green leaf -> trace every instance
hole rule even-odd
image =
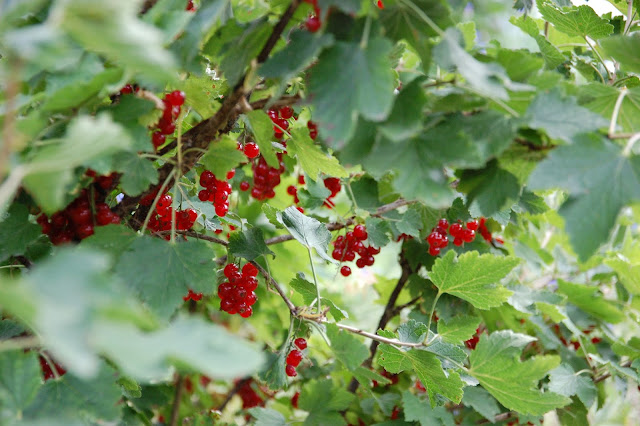
[[[327,337],[331,343],[331,349],[336,358],[343,363],[348,370],[354,371],[359,368],[364,361],[369,357],[369,349],[352,334],[340,329],[334,324],[327,323],[326,326]]]
[[[473,57],[461,46],[462,40],[462,34],[455,28],[448,28],[442,38],[442,41],[434,47],[433,52],[434,59],[438,65],[446,69],[455,69],[461,75],[462,75],[469,85],[486,96],[505,100],[509,98],[507,91],[504,85],[501,81],[508,82],[508,78],[504,70],[500,65],[494,63],[488,64],[480,62]]]
[[[388,173],[390,169],[396,173],[393,182],[393,189],[407,199],[420,201],[433,208],[444,208],[449,207],[455,198],[454,193],[449,185],[448,180],[442,170],[442,163],[435,158],[429,146],[420,138],[411,139],[402,143],[395,144],[383,138],[378,138],[370,154],[363,162],[366,169],[376,177],[380,177]]]
[[[424,116],[423,111],[427,102],[427,98],[423,87],[424,79],[420,78],[414,80],[400,91],[395,100],[392,111],[387,119],[378,129],[389,139],[393,141],[401,141],[418,135],[422,129]]]
[[[579,133],[585,133],[598,130],[599,128],[608,126],[609,122],[601,116],[592,112],[585,108],[577,105],[576,99],[572,97],[567,97],[563,98],[558,90],[555,89],[549,92],[542,92],[537,95],[528,107],[525,119],[530,127],[536,129],[544,130],[550,137],[563,140],[571,144]]]
[[[158,183],[158,172],[151,161],[129,152],[124,152],[115,156],[114,160],[117,167],[116,170],[122,173],[120,180],[120,184],[123,190],[127,195],[134,196],[138,195],[147,189],[150,185]]]
[[[583,86],[580,86],[580,94],[579,101],[583,106],[596,113],[604,117],[611,117],[613,113],[616,103],[621,92],[621,89],[611,86],[598,83],[594,83]],[[626,89],[626,95],[622,101],[618,112],[617,123],[624,132],[632,132],[636,129],[640,128],[640,87]]]
[[[279,222],[277,217],[280,212],[279,210],[269,204],[262,204],[262,210],[265,215],[270,223],[278,229],[284,229],[284,226]]]
[[[233,87],[239,82],[247,67],[258,54],[262,48],[271,31],[271,26],[263,19],[251,23],[246,28],[238,37],[227,44],[224,49],[225,54],[220,63],[220,68],[227,80],[229,86]]]
[[[623,69],[636,73],[640,72],[640,57],[635,54],[630,54],[630,52],[638,52],[640,48],[640,36],[636,33],[630,36],[622,36],[620,35],[609,37],[600,41],[601,46],[608,55],[612,56],[615,60],[621,64]]]
[[[625,288],[632,294],[636,295],[640,294],[640,265],[639,258],[633,259],[633,260],[619,256],[619,257],[607,259],[603,262],[615,271]]]
[[[391,233],[391,228],[388,222],[382,219],[370,216],[365,220],[365,224],[367,231],[368,235],[368,239],[374,246],[378,247],[382,247],[388,244],[390,240],[389,236],[387,235]]]
[[[121,410],[118,404],[122,397],[121,389],[116,383],[116,371],[102,363],[95,378],[88,380],[79,378],[68,372],[58,380],[49,380],[40,388],[34,400],[24,413],[24,419],[30,421],[54,418],[76,420],[82,418],[85,422],[93,424],[115,422],[120,418]]]
[[[261,407],[255,407],[248,410],[251,415],[256,419],[255,426],[285,426],[287,423],[285,417],[279,412],[275,410]]]
[[[301,295],[305,304],[309,305],[317,298],[317,294],[315,285],[307,280],[305,278],[304,274],[298,273],[296,277],[289,284],[292,289]],[[322,300],[324,304],[329,306],[329,311],[337,322],[343,319],[348,318],[348,314],[343,310],[339,308],[330,300],[322,297]]]
[[[168,319],[183,302],[182,297],[188,293],[188,289],[198,292],[209,294],[213,292],[214,287],[217,283],[216,274],[217,265],[213,259],[214,254],[210,246],[202,241],[189,241],[176,244],[170,244],[160,239],[143,236],[134,241],[127,253],[120,258],[116,265],[116,272],[121,278],[137,291],[143,301],[162,318]],[[154,265],[153,269],[148,267]]]
[[[326,10],[331,7],[335,7],[344,11],[348,13],[355,14],[360,10],[361,4],[360,0],[318,0],[318,4],[322,10]]]
[[[302,207],[311,209],[320,207],[324,205],[326,199],[331,195],[331,191],[328,190],[324,184],[323,180],[319,180],[316,181],[310,180],[306,182],[306,189],[300,188],[297,193],[300,203],[299,203]]]
[[[96,346],[99,350],[119,365],[124,373],[137,380],[145,382],[164,380],[171,377],[171,365],[186,367],[210,376],[228,379],[252,374],[260,368],[265,358],[255,346],[230,333],[220,326],[208,323],[199,318],[179,317],[166,328],[148,333],[144,333],[133,327],[127,325],[111,324],[97,327],[94,338]]]
[[[11,256],[20,255],[25,253],[28,246],[36,240],[42,233],[41,227],[28,221],[29,213],[28,209],[25,205],[14,203],[5,214],[0,224],[0,262]]]
[[[540,34],[540,30],[533,19],[526,16],[517,17],[513,16],[509,19],[509,22],[516,26],[535,39],[545,63],[545,68],[552,71],[566,60],[565,56],[552,44],[544,36]]]
[[[417,238],[421,237],[420,236],[420,231],[422,228],[422,219],[419,212],[414,208],[410,207],[401,217],[399,221],[392,222],[392,224],[401,235],[403,233]]]
[[[614,26],[610,24],[608,20],[599,17],[596,13],[590,6],[584,5],[567,8],[558,8],[549,0],[537,0],[538,9],[545,20],[551,23],[560,31],[570,36],[590,37],[595,40],[606,37],[614,32]]]
[[[332,237],[326,226],[315,219],[307,216],[299,212],[296,208],[292,206],[277,214],[278,221],[284,226],[296,240],[309,249],[314,248],[319,256],[328,261],[334,263],[336,262],[327,254],[327,249]]]
[[[243,152],[237,149],[237,142],[232,138],[225,134],[219,141],[211,144],[209,149],[205,155],[200,158],[199,162],[204,165],[206,169],[211,171],[218,177],[225,177],[227,172],[235,168],[240,164],[246,161],[246,157]]]
[[[507,408],[524,414],[541,415],[556,408],[564,406],[570,403],[570,399],[551,392],[541,392],[538,388],[538,381],[544,377],[550,370],[558,366],[560,358],[556,356],[540,356],[521,362],[520,357],[522,348],[536,339],[529,336],[514,333],[509,330],[493,332],[490,336],[482,335],[476,349],[471,352],[469,373],[479,381],[481,385],[503,405]]]
[[[309,80],[309,90],[312,104],[314,108],[314,120],[320,123],[323,136],[333,147],[341,147],[353,136],[359,114],[368,120],[379,121],[385,120],[391,111],[395,81],[389,57],[392,47],[388,40],[372,36],[364,48],[358,43],[338,42],[323,51],[314,67]],[[342,72],[349,68],[349,73]]]
[[[365,175],[357,179],[351,180],[349,184],[351,191],[347,194],[352,197],[358,208],[372,212],[382,205],[379,199],[378,181],[369,176]]]
[[[370,387],[372,385],[372,381],[377,381],[379,385],[384,385],[391,384],[392,381],[376,372],[364,367],[360,366],[356,370],[352,371],[355,379],[359,381],[361,385],[368,386]]]
[[[597,390],[591,378],[580,374],[576,375],[572,367],[564,363],[548,373],[550,378],[549,387],[550,391],[569,397],[576,395],[583,403],[587,409],[591,407],[597,398]]]
[[[419,322],[415,320],[410,320],[405,323],[399,326],[397,331],[398,339],[403,342],[414,343],[418,343],[424,341],[427,334],[427,326],[423,323]]]
[[[295,127],[290,130],[292,139],[288,141],[287,149],[290,156],[296,157],[300,165],[304,171],[311,180],[317,180],[320,173],[335,177],[347,177],[348,173],[339,163],[337,159],[330,154],[326,154],[312,141],[306,128]]]
[[[140,73],[145,77],[161,83],[174,78],[175,63],[170,53],[163,48],[163,37],[161,32],[151,25],[145,23],[138,18],[138,4],[125,0],[118,0],[107,2],[88,2],[84,0],[72,0],[56,4],[52,14],[58,17],[57,24],[88,50],[101,53],[114,62],[122,65],[132,72]]]
[[[310,413],[303,424],[308,425],[329,424],[333,425],[344,425],[345,421],[339,411],[344,410],[350,405],[355,395],[349,392],[345,389],[334,386],[331,380],[321,380],[307,383],[302,389],[299,401],[299,405],[301,409]]]
[[[440,35],[432,27],[425,22],[425,16],[436,24],[441,29],[451,26],[453,22],[450,16],[449,3],[443,0],[412,0],[410,1],[395,1],[390,4],[385,3],[385,7],[380,13],[380,20],[390,38],[397,42],[403,40],[407,41],[418,53],[422,62],[422,69],[427,70],[431,60],[431,43],[428,38]]]
[[[495,399],[483,388],[479,386],[473,387],[465,387],[462,402],[471,407],[493,424],[495,421],[495,416],[500,413],[500,409]]]
[[[255,227],[241,232],[235,232],[230,236],[228,249],[232,255],[241,257],[250,261],[262,256],[271,255],[275,257],[275,254],[266,246],[262,231],[260,228]]]
[[[481,256],[475,251],[465,253],[456,258],[455,251],[449,251],[442,257],[436,260],[429,276],[433,283],[438,288],[440,293],[447,293],[465,300],[480,310],[498,306],[505,302],[513,292],[496,283],[503,278],[519,263],[519,259],[512,257],[504,257],[487,254]]]
[[[380,344],[380,351],[379,364],[384,367],[386,371],[396,374],[406,370],[411,370],[415,372],[427,389],[432,407],[435,407],[436,400],[435,395],[439,394],[457,403],[461,400],[463,393],[462,389],[463,383],[458,373],[450,370],[445,374],[440,361],[435,354],[423,350],[413,349],[408,351],[404,351],[387,344]],[[379,331],[379,334],[385,337],[395,337],[391,332]]]
[[[108,225],[106,226],[96,227],[93,235],[85,239],[81,242],[81,246],[98,249],[104,252],[107,252],[115,258],[117,258],[124,253],[137,238],[136,233],[127,227],[119,225]]]
[[[36,153],[27,167],[27,174],[23,182],[38,204],[47,213],[52,213],[64,207],[65,186],[73,180],[72,172],[74,168],[97,158],[109,155],[121,150],[128,150],[132,143],[131,139],[121,126],[113,122],[110,116],[106,114],[102,114],[95,117],[83,115],[73,120],[69,125],[65,138],[58,144],[47,145]]]
[[[640,157],[633,155],[629,157],[622,155],[619,147],[597,136],[593,135],[579,138],[574,145],[564,146],[554,149],[547,159],[539,164],[529,178],[529,189],[544,189],[560,187],[570,192],[570,197],[559,210],[565,221],[565,226],[573,248],[581,261],[586,261],[608,237],[621,208],[632,201],[640,199]]]
[[[449,426],[455,426],[453,415],[445,409],[445,407],[440,406],[432,409],[428,401],[422,399],[407,390],[402,393],[402,400],[405,420],[412,421],[418,421],[421,426],[428,426],[437,424]]]
[[[295,30],[290,33],[289,41],[283,49],[270,56],[268,60],[259,68],[258,73],[262,76],[268,78],[277,78],[286,82],[310,65],[313,60],[321,50],[333,44],[333,36],[330,34],[314,34],[304,30]]]
[[[621,311],[616,303],[605,299],[600,292],[598,287],[591,287],[584,285],[570,283],[562,280],[558,280],[558,292],[567,296],[569,301],[584,311],[599,319],[612,323],[619,323],[625,319],[624,312]]]
[[[55,111],[68,109],[80,105],[101,93],[108,85],[117,83],[122,77],[122,69],[113,69],[103,70],[101,63],[98,70],[88,70],[84,68],[78,69],[76,78],[70,79],[66,74],[64,80],[65,85],[57,87],[55,91],[48,96],[42,106],[43,111]],[[100,63],[98,59],[96,57],[96,62]]]
[[[36,352],[23,353],[22,351],[6,351],[0,353],[0,407],[2,407],[2,414],[0,418],[12,417],[16,418],[20,418],[24,409],[33,401],[42,383],[41,370]]]
[[[499,167],[497,161],[491,161],[486,168],[478,170],[466,170],[462,173],[460,182],[458,188],[459,191],[467,193],[470,211],[480,212],[480,216],[489,217],[511,206],[518,200],[520,192],[520,185],[516,177],[509,172]]]
[[[456,316],[447,321],[440,319],[437,325],[438,334],[445,342],[454,343],[459,343],[470,339],[474,334],[480,323],[480,318],[473,316]]]
[[[264,367],[260,372],[259,376],[268,386],[271,390],[280,390],[286,387],[288,383],[288,378],[285,373],[287,352],[283,349],[276,354],[267,352],[267,360],[264,365]],[[290,343],[286,342],[284,343],[288,345]]]
[[[259,146],[261,155],[264,157],[268,165],[274,168],[279,168],[279,162],[271,142],[274,140],[274,124],[265,112],[260,110],[254,110],[246,113],[247,120],[245,122],[249,127],[254,137],[255,141]]]

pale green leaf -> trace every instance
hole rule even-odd
[[[288,154],[296,157],[300,165],[308,177],[313,180],[317,180],[320,173],[335,177],[347,177],[348,173],[339,163],[337,159],[331,155],[325,153],[312,141],[306,128],[295,127],[290,130],[292,137],[287,146]]]
[[[277,214],[278,221],[287,229],[296,240],[309,249],[314,248],[319,256],[332,263],[336,263],[327,253],[327,249],[332,237],[326,226],[315,219],[307,216],[299,212],[296,208],[292,206]]]
[[[539,356],[520,362],[522,348],[535,339],[528,336],[514,333],[510,330],[493,332],[490,336],[482,335],[476,349],[471,352],[469,373],[479,381],[481,385],[503,405],[507,408],[524,414],[541,415],[549,411],[569,404],[571,399],[552,392],[541,392],[538,388],[538,381],[544,377],[552,369],[558,366],[560,358],[556,356]]]
[[[625,319],[624,312],[620,310],[618,305],[612,301],[606,300],[600,292],[598,287],[570,283],[563,280],[558,280],[558,292],[567,296],[569,302],[575,305],[584,311],[599,319],[612,323],[619,323]]]
[[[447,293],[465,300],[481,310],[499,306],[506,301],[512,292],[499,284],[500,280],[506,276],[519,262],[518,258],[495,256],[490,254],[480,255],[475,251],[465,253],[456,258],[456,253],[452,250],[442,257],[437,259],[429,275],[431,280],[441,293]]]
[[[588,376],[580,374],[576,375],[572,367],[568,365],[564,364],[552,370],[549,374],[550,379],[549,388],[550,391],[569,397],[576,395],[583,403],[588,410],[597,398],[597,390],[592,379]]]
[[[470,406],[484,417],[491,423],[495,423],[495,416],[500,413],[500,409],[495,399],[483,388],[479,386],[473,387],[465,387],[462,402],[466,405]]]
[[[422,399],[408,391],[404,391],[402,394],[402,400],[404,411],[404,416],[407,421],[418,421],[421,426],[429,426],[437,424],[439,425],[454,426],[455,424],[453,416],[446,408],[441,406],[432,408],[428,400]]]
[[[618,35],[607,38],[600,41],[601,46],[607,54],[611,56],[622,65],[622,68],[635,73],[640,73],[640,57],[633,53],[640,51],[640,36],[637,32],[629,36],[624,36]]]
[[[0,407],[2,407],[0,419],[11,416],[17,418],[21,415],[22,411],[32,402],[42,384],[41,369],[36,352],[31,352],[25,353],[21,351],[5,351],[0,353]]]
[[[607,20],[600,18],[590,6],[584,5],[567,8],[559,8],[551,0],[538,0],[537,3],[538,8],[544,19],[551,23],[560,31],[570,36],[589,37],[593,39],[600,39],[608,36],[614,31],[614,27]]]
[[[275,410],[261,407],[255,407],[248,410],[249,412],[256,420],[254,424],[256,426],[284,426],[287,424],[284,416],[279,412]]]
[[[207,170],[209,170],[221,180],[225,177],[227,172],[235,168],[240,164],[247,161],[247,159],[243,152],[237,149],[237,142],[232,138],[226,135],[218,141],[211,144],[209,149],[205,155],[200,158],[199,162],[204,165]]]
[[[127,195],[134,196],[138,195],[150,187],[150,185],[158,183],[158,172],[151,161],[129,152],[124,152],[117,155],[114,159],[117,171],[121,172],[120,183],[122,189]]]
[[[334,386],[331,380],[321,380],[306,383],[302,389],[299,401],[299,405],[301,409],[310,413],[305,421],[306,425],[328,424],[335,425],[341,425],[345,424],[343,417],[338,412],[344,410],[350,405],[355,395],[349,392],[345,389]]]
[[[459,343],[470,339],[476,331],[480,323],[480,318],[473,316],[456,316],[447,321],[440,319],[437,325],[438,334],[445,342],[454,343]]]

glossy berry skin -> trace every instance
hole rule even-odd
[[[155,148],[157,148],[161,146],[165,143],[166,139],[165,135],[159,132],[154,132],[152,135],[152,143]]]
[[[341,267],[340,272],[342,276],[347,277],[347,276],[351,275],[351,269],[350,267],[345,265]]]
[[[443,218],[444,219],[440,219],[438,223],[438,227],[446,230],[448,228],[449,224],[447,220]]]
[[[296,408],[297,410],[298,406],[298,402],[300,394],[300,392],[297,392],[292,396],[291,401],[292,407]]]
[[[291,365],[287,365],[285,369],[287,376],[292,377],[296,377],[297,375],[297,373],[295,367]]]
[[[477,231],[479,224],[480,223],[476,220],[472,220],[472,221],[467,222],[466,226],[468,230]]]
[[[260,151],[258,145],[253,142],[246,143],[243,149],[244,154],[250,159],[256,158],[259,155]]]
[[[356,239],[363,241],[361,240],[366,240],[368,236],[365,226],[362,225],[358,225],[354,227],[353,234]]]
[[[280,118],[281,117],[284,119],[290,119],[293,115],[293,108],[292,108],[289,106],[285,106],[279,109]]]
[[[250,183],[247,181],[242,181],[239,186],[240,190],[244,192],[245,191],[247,191],[250,187]]]
[[[301,350],[303,350],[307,348],[307,343],[306,339],[302,338],[297,338],[294,340],[294,344]]]
[[[165,98],[166,101],[173,106],[181,106],[184,104],[185,100],[185,93],[181,91],[177,90],[166,95]]]
[[[286,363],[289,365],[296,367],[299,365],[302,360],[303,356],[302,352],[296,349],[293,349],[288,355],[286,359]]]
[[[305,26],[308,31],[312,33],[316,32],[320,29],[322,24],[320,20],[317,16],[313,15],[309,17],[308,17],[306,21],[305,22]]]
[[[243,266],[242,271],[242,275],[245,276],[255,277],[257,276],[259,271],[258,270],[253,264],[249,263],[248,263]]]

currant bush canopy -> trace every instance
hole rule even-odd
[[[602,0],[615,11],[604,14],[566,0],[500,2],[425,0],[110,0],[7,0],[0,2],[0,122],[0,425],[151,424],[365,425],[410,424],[636,424],[639,415],[640,325],[640,40],[639,1]]]

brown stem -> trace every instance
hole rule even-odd
[[[254,261],[249,262],[254,265],[263,276],[268,282],[272,286],[273,286],[284,301],[290,311],[292,315],[297,316],[298,310],[296,307],[287,296],[285,292],[282,288],[261,265]]]
[[[609,373],[606,373],[594,378],[593,382],[596,383],[598,383],[602,381],[607,379],[607,378],[611,377],[611,373],[607,372]],[[630,367],[632,363],[632,361],[630,360],[621,364],[621,367]]]
[[[380,319],[376,330],[384,329],[388,323],[395,315],[395,306],[400,293],[401,292],[413,271],[402,253],[400,254],[400,264],[402,268],[402,273],[397,283],[388,300],[382,315]],[[368,359],[364,361],[363,365],[366,369],[372,366],[380,341],[376,340],[372,340],[370,347],[370,355]],[[355,393],[360,383],[354,378],[350,383],[348,389],[350,392]]]
[[[176,426],[178,421],[180,404],[181,403],[184,381],[184,375],[178,375],[178,379],[176,383],[176,387],[174,397],[169,425],[170,426]]]

